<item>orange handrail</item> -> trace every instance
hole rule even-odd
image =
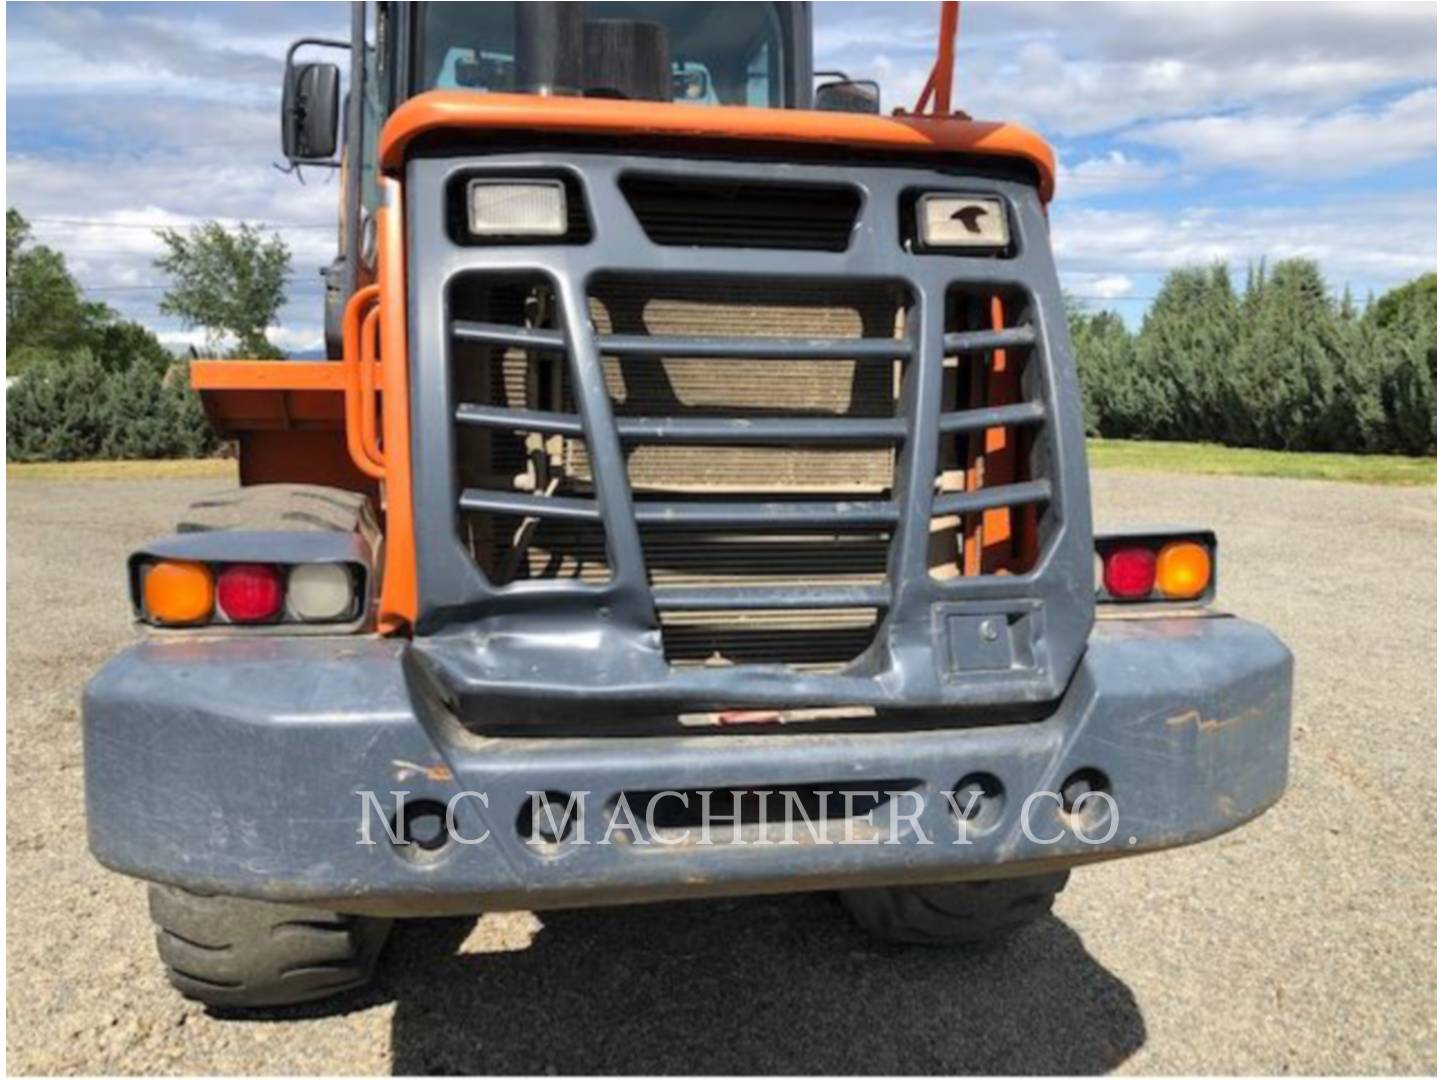
[[[379,440],[376,421],[376,351],[380,314],[380,308],[378,304],[371,307],[363,319],[360,336],[361,342],[359,416],[362,448],[366,456],[384,471],[386,459]]]
[[[383,479],[386,473],[383,462],[370,457],[363,435],[362,416],[362,399],[370,400],[373,411],[373,398],[367,398],[364,392],[362,371],[364,362],[362,342],[363,324],[379,297],[379,286],[371,285],[358,289],[346,305],[342,325],[343,354],[342,361],[345,371],[345,432],[347,448],[354,463],[361,472],[374,479]]]

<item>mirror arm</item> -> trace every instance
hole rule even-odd
[[[341,194],[344,201],[345,257],[342,285],[346,303],[359,287],[360,242],[362,209],[361,204],[361,182],[364,163],[364,137],[363,126],[365,83],[365,32],[366,6],[363,0],[353,0],[351,7],[351,58],[350,89],[345,130],[346,137],[341,149],[342,159],[345,152],[345,143],[349,144],[351,156],[348,169],[344,171],[345,191]]]

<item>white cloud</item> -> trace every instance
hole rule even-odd
[[[1143,162],[1115,149],[1104,155],[1088,158],[1071,167],[1061,163],[1057,179],[1057,192],[1061,198],[1084,198],[1097,195],[1148,188],[1168,177],[1171,171],[1168,167],[1158,163]]]
[[[1065,289],[1072,294],[1088,299],[1099,300],[1114,300],[1123,298],[1133,293],[1135,286],[1131,278],[1123,274],[1063,273],[1062,278]]]
[[[1056,206],[1053,216],[1053,244],[1061,269],[1070,274],[1160,274],[1177,267],[1221,261],[1238,270],[1254,261],[1301,257],[1317,260],[1334,286],[1350,282],[1390,286],[1436,268],[1436,220],[1433,196],[1412,196],[1378,199],[1358,217],[1353,200],[1335,201],[1312,207],[1259,208],[1242,206],[1196,206],[1171,213],[1152,209],[1121,211]]]
[[[323,333],[318,328],[273,325],[266,328],[266,335],[271,342],[287,354],[324,349]],[[185,351],[192,347],[204,358],[209,345],[204,331],[198,328],[184,329],[171,329],[159,331],[156,335],[162,344],[173,350]],[[220,343],[221,348],[227,351],[233,347],[234,339],[227,336]]]
[[[1079,136],[1195,114],[1263,105],[1301,111],[1336,107],[1375,91],[1434,83],[1436,66],[1436,8],[1430,4],[1257,3],[985,3],[962,8],[955,90],[956,105],[984,119],[1015,119],[1055,136]],[[857,76],[882,74],[887,104],[910,105],[927,74],[935,52],[934,4],[819,4],[817,58]],[[888,60],[883,73],[873,65],[878,53]]]
[[[1436,90],[1433,86],[1374,107],[1352,107],[1318,117],[1275,112],[1205,117],[1167,122],[1130,133],[1130,139],[1178,151],[1190,165],[1206,169],[1233,168],[1289,177],[1349,177],[1433,155],[1436,147]]]

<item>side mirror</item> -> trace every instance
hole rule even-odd
[[[845,80],[823,84],[816,88],[814,95],[814,108],[821,111],[833,111],[876,114],[880,113],[880,88],[878,83],[872,80]]]
[[[286,158],[296,163],[328,162],[336,152],[340,101],[339,93],[340,71],[336,64],[310,62],[287,66],[285,87],[282,97],[282,148]]]

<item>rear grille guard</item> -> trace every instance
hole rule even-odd
[[[1043,214],[1033,189],[1011,181],[958,179],[917,169],[858,168],[845,175],[865,196],[853,241],[846,252],[735,250],[680,251],[648,240],[619,186],[633,162],[602,155],[576,155],[565,165],[584,192],[597,233],[591,244],[475,249],[452,244],[436,207],[456,172],[555,170],[555,159],[498,155],[461,161],[415,160],[409,166],[412,427],[415,433],[417,545],[420,583],[419,660],[455,698],[506,699],[524,717],[552,710],[712,706],[865,704],[879,708],[1044,701],[1058,697],[1077,661],[1094,614],[1088,491],[1073,366],[1056,358],[1069,349]],[[608,275],[668,275],[714,280],[889,281],[911,294],[903,337],[882,338],[691,338],[595,332],[586,304],[591,283]],[[901,361],[908,366],[894,417],[616,416],[603,376],[601,356]],[[637,499],[627,477],[625,446],[636,439],[695,445],[890,443],[898,449],[893,486],[885,498]],[[884,585],[657,585],[649,580],[639,530],[713,527],[765,530],[799,526],[876,527],[891,531]],[[876,608],[884,618],[872,647],[841,671],[824,675],[771,665],[679,670],[667,663],[658,630],[664,612]],[[603,528],[610,579],[489,581],[456,538],[462,510]],[[583,497],[458,486],[454,465],[455,429],[466,427],[584,438],[594,490]],[[1000,194],[1012,211],[1015,254],[1005,260],[909,254],[900,246],[903,195],[917,188]],[[516,409],[457,399],[448,376],[456,341],[539,350],[564,358],[570,376],[573,410]],[[932,520],[1023,507],[1043,508],[1046,526],[1032,567],[1019,574],[930,574]],[[1000,428],[1034,433],[1046,465],[1041,474],[975,490],[937,490],[941,440]],[[451,317],[445,302],[451,281],[474,273],[538,277],[553,289],[556,317],[552,329]],[[942,400],[946,358],[982,356],[1003,349],[1028,353],[1031,393],[1022,401],[951,409]],[[947,321],[947,299],[955,288],[1002,291],[1022,299],[1028,315],[1022,325],[956,330]],[[703,171],[724,180],[751,180],[778,167],[706,162]],[[1005,655],[977,651],[970,634],[993,635],[995,619],[1007,635]],[[655,159],[643,163],[645,174],[691,174],[696,164]],[[788,166],[777,169],[795,183],[824,183],[827,169]]]

